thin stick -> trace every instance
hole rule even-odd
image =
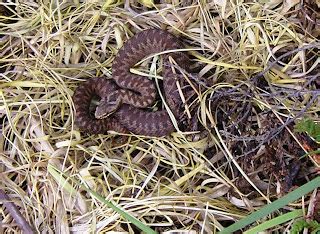
[[[1,189],[0,190],[0,201],[2,201],[4,206],[5,206],[11,215],[23,232],[23,233],[30,234],[34,233],[33,229],[31,227],[27,221],[25,219],[17,207],[11,200],[9,196]]]

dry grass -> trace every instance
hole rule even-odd
[[[319,30],[319,15],[311,10],[317,3],[288,1],[267,4],[218,1],[184,1],[168,0],[149,8],[136,1],[65,1],[2,1],[0,5],[0,114],[2,125],[0,140],[0,187],[9,195],[27,221],[39,232],[50,233],[126,231],[133,233],[134,227],[114,211],[97,200],[95,196],[78,185],[82,183],[159,232],[167,230],[191,230],[211,233],[225,227],[316,176],[320,159],[310,155],[302,157],[308,150],[305,144],[309,136],[292,131],[296,120],[307,117],[319,122],[320,105]],[[179,36],[187,46],[196,73],[192,75],[204,81],[200,95],[190,106],[196,113],[202,131],[185,134],[181,132],[174,133],[170,136],[159,138],[129,135],[125,137],[113,132],[107,135],[89,135],[79,131],[74,122],[73,92],[80,82],[95,76],[112,77],[111,66],[114,56],[127,38],[146,28],[163,28]],[[20,230],[6,209],[0,208],[3,233],[11,233]],[[284,208],[283,213],[298,207],[305,209],[305,214],[310,214],[312,208],[310,195]],[[274,228],[280,233],[290,229],[291,222]],[[57,170],[74,179],[63,180]]]

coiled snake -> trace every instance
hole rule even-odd
[[[152,112],[144,109],[155,103],[157,92],[153,81],[145,77],[130,73],[129,69],[146,56],[156,53],[171,50],[181,49],[182,45],[178,38],[168,32],[158,29],[148,29],[137,34],[128,40],[125,44],[118,52],[112,65],[113,74],[112,79],[98,78],[92,78],[80,85],[75,91],[73,98],[76,111],[76,123],[79,128],[87,132],[95,134],[100,133],[105,133],[109,130],[113,130],[121,133],[131,132],[135,134],[153,136],[162,136],[167,135],[175,130],[174,126],[166,109]],[[179,75],[172,68],[169,61],[169,55],[182,69],[187,69],[189,60],[186,54],[177,51],[164,54],[163,59],[162,75],[163,77],[163,88],[165,92],[165,100],[176,119],[179,120],[183,112],[182,102],[178,91],[176,82],[179,80]],[[101,96],[100,104],[97,106],[94,117],[89,111],[91,99],[96,95]]]

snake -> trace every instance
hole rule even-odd
[[[183,45],[179,38],[165,30],[159,29],[146,29],[136,34],[125,42],[116,55],[111,66],[112,70],[112,78],[96,77],[88,79],[77,87],[72,97],[75,109],[75,121],[77,126],[83,131],[94,134],[105,134],[110,130],[122,133],[131,133],[139,135],[152,136],[165,136],[170,134],[176,130],[168,111],[166,107],[155,111],[150,110],[152,105],[156,102],[158,96],[155,82],[147,77],[131,73],[130,69],[136,64],[144,58],[153,54],[161,53],[162,59],[162,71],[164,96],[165,102],[178,123],[184,110],[183,105],[177,84],[182,80],[179,71],[188,69],[189,65],[189,61],[188,56],[179,49],[183,49]],[[97,95],[101,100],[97,106],[94,115],[90,109],[92,99]],[[174,61],[178,65],[179,69],[174,69]]]

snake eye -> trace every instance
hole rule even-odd
[[[118,99],[112,100],[112,101],[107,98],[102,98],[100,101],[100,102],[96,109],[95,113],[95,117],[98,119],[106,118],[107,117],[111,115],[116,111],[119,109],[120,103],[121,102],[120,99]]]

